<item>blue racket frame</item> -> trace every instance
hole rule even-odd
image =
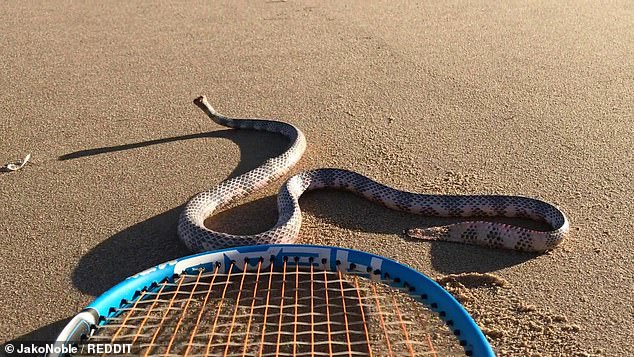
[[[65,345],[79,341],[83,337],[90,336],[92,327],[99,324],[116,309],[135,299],[141,290],[185,272],[190,273],[201,268],[212,270],[219,265],[219,271],[226,273],[233,262],[249,260],[250,264],[257,265],[261,258],[265,258],[262,267],[268,267],[272,264],[281,266],[286,259],[288,264],[323,266],[328,263],[333,271],[340,269],[345,272],[353,272],[370,278],[379,277],[390,281],[391,286],[405,289],[411,296],[439,314],[463,346],[467,356],[496,356],[485,336],[469,314],[454,297],[433,280],[411,268],[388,258],[360,251],[337,247],[306,245],[259,245],[238,247],[192,255],[161,264],[129,277],[97,298],[81,312],[73,318],[60,334],[57,341]]]

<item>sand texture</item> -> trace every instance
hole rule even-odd
[[[199,95],[206,95],[217,110],[230,116],[276,118],[298,125],[307,135],[309,150],[295,170],[333,166],[355,170],[394,187],[418,192],[515,194],[545,199],[561,207],[571,219],[571,234],[561,247],[548,254],[538,255],[463,245],[406,240],[400,235],[405,228],[443,224],[455,220],[427,218],[393,212],[343,192],[310,192],[301,201],[305,217],[299,241],[360,249],[397,259],[435,278],[462,273],[495,274],[504,284],[458,276],[444,281],[480,323],[501,356],[634,355],[634,268],[633,179],[634,161],[634,3],[627,0],[606,3],[575,1],[298,1],[222,1],[187,3],[122,2],[0,2],[0,165],[33,154],[30,162],[20,171],[0,174],[0,276],[0,341],[53,338],[73,314],[114,284],[142,269],[189,253],[176,237],[176,219],[189,197],[227,178],[246,172],[287,147],[281,136],[220,128],[190,102]],[[209,226],[236,234],[267,230],[276,220],[275,185],[211,219]]]

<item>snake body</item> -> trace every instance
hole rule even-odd
[[[301,172],[291,177],[280,189],[277,197],[278,209],[278,221],[271,229],[254,235],[235,235],[211,230],[205,227],[204,221],[227,205],[268,185],[286,174],[300,159],[307,145],[304,134],[296,127],[290,124],[273,120],[229,118],[217,113],[204,97],[199,97],[193,102],[219,125],[237,129],[250,129],[278,133],[289,139],[291,145],[283,154],[267,160],[260,166],[239,176],[224,181],[208,190],[195,195],[186,205],[178,220],[178,236],[190,250],[197,252],[247,245],[294,243],[298,237],[302,218],[299,202],[300,196],[307,191],[324,188],[347,190],[393,209],[430,216],[451,217],[517,217],[546,222],[553,230],[539,231],[502,223],[482,221],[461,222],[445,226],[407,230],[408,236],[422,239],[448,241],[535,252],[543,252],[554,248],[566,237],[570,225],[564,213],[554,205],[537,199],[518,196],[492,195],[434,195],[413,193],[395,189],[352,171],[327,168]]]

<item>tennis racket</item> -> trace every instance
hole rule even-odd
[[[452,296],[432,280],[411,268],[389,259],[360,251],[334,247],[301,245],[260,245],[234,248],[189,256],[159,265],[128,278],[99,297],[71,320],[58,337],[59,346],[76,348],[75,355],[102,353],[88,347],[98,344],[129,346],[125,353],[146,356],[427,356],[495,356],[486,338],[470,316]]]

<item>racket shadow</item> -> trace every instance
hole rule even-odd
[[[71,318],[69,317],[48,324],[30,332],[5,342],[7,344],[19,345],[20,344],[26,344],[28,345],[33,344],[37,346],[44,346],[48,343],[55,340],[60,331],[67,325]]]

